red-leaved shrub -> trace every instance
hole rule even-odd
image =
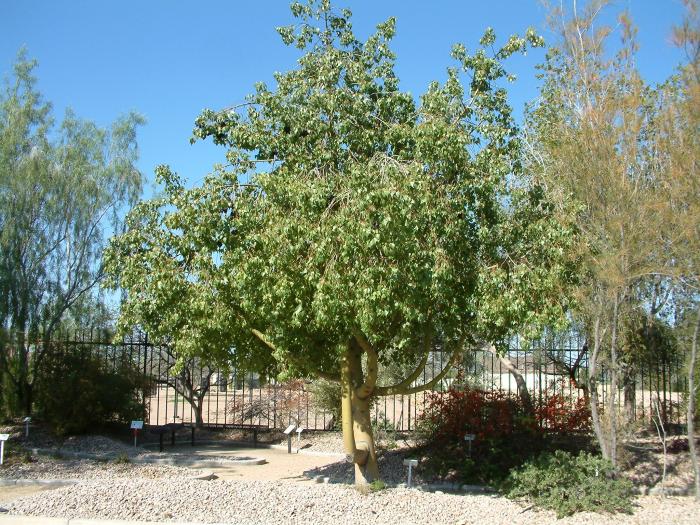
[[[535,417],[539,426],[546,434],[567,434],[585,432],[590,431],[591,415],[588,400],[582,396],[577,397],[570,393],[566,394],[563,384],[559,384],[559,393],[551,393],[557,387],[543,391],[542,400],[535,403]]]
[[[549,435],[555,434],[559,436],[588,430],[590,422],[590,414],[586,400],[564,395],[564,388],[555,393],[545,391],[533,401],[533,410],[528,413],[518,395],[499,390],[489,391],[465,387],[427,394],[426,407],[418,423],[426,438],[426,468],[443,479],[497,483],[505,477],[512,468],[548,449],[552,440],[545,439]],[[474,434],[474,441],[465,441],[465,434]]]

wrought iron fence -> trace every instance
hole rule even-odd
[[[135,334],[120,341],[112,341],[107,332],[74,332],[54,342],[59,346],[90,353],[112,366],[126,359],[151,381],[152,389],[143,399],[147,425],[160,425],[173,422],[198,423],[207,427],[231,428],[253,425],[269,428],[283,428],[293,421],[309,430],[332,429],[336,422],[331,412],[318,405],[310,381],[269,382],[264,385],[255,373],[211,368],[192,359],[179,369],[175,367],[175,356],[167,345],[153,344],[146,334]],[[432,392],[442,392],[457,384],[488,390],[498,390],[517,395],[518,389],[514,371],[519,374],[533,400],[540,404],[548,398],[558,395],[572,403],[587,392],[588,350],[580,334],[571,333],[524,348],[515,339],[503,355],[480,349],[466,352],[463,361],[434,387]],[[618,409],[632,419],[641,420],[651,418],[655,399],[666,423],[683,424],[686,417],[682,406],[687,388],[681,356],[665,356],[653,362],[642,363],[619,379]],[[413,431],[426,404],[428,391],[407,395],[395,395],[377,398],[372,413],[375,423],[385,428],[400,431]],[[432,353],[418,384],[432,380],[447,362],[447,356],[437,351]],[[603,368],[597,382],[601,404],[606,405],[610,393],[610,373]],[[392,371],[399,378],[403,370]]]

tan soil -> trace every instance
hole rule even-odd
[[[176,453],[181,451],[185,456],[189,453],[205,456],[230,457],[241,456],[264,458],[267,462],[261,465],[236,465],[205,469],[212,471],[221,479],[272,480],[281,480],[305,482],[310,481],[302,474],[308,470],[315,469],[339,461],[339,456],[321,456],[305,454],[289,454],[285,451],[267,448],[252,448],[209,446],[195,447],[194,451],[189,447],[181,447],[167,449]]]
[[[41,486],[37,485],[35,486],[3,486],[0,490],[0,504],[5,504],[15,499],[30,495],[47,490],[51,490],[51,487]]]

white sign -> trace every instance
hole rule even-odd
[[[0,465],[2,465],[4,460],[4,442],[9,439],[9,434],[0,434]]]
[[[466,442],[467,441],[471,441],[475,440],[475,434],[466,434],[464,438]]]
[[[412,484],[412,468],[418,465],[418,460],[416,459],[406,459],[403,461],[404,466],[408,466],[408,472],[407,487],[411,488]]]
[[[31,421],[31,417],[28,416],[23,419],[23,422],[27,423]]]
[[[284,432],[284,434],[289,435],[296,427],[296,425],[295,424],[291,424],[291,425],[287,427],[287,428]]]
[[[300,436],[301,432],[305,430],[303,427],[298,427],[296,430],[296,431]]]
[[[133,420],[135,421],[131,421],[131,425],[130,428],[139,430],[143,429],[143,424],[144,422],[140,420]]]

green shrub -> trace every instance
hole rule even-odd
[[[148,388],[148,382],[134,365],[127,359],[117,358],[115,362],[107,362],[93,355],[87,350],[77,348],[57,349],[46,355],[39,371],[36,387],[36,412],[59,435],[77,434],[91,431],[111,422],[126,423],[133,419],[142,419],[144,415],[142,400],[145,392]]]
[[[632,484],[628,480],[616,479],[611,464],[600,457],[585,453],[575,456],[563,451],[557,451],[552,454],[544,453],[534,460],[525,464],[522,468],[511,471],[502,488],[508,498],[526,498],[539,507],[554,510],[559,518],[583,511],[631,512]]]
[[[375,492],[383,490],[387,488],[386,484],[381,480],[377,479],[371,482],[369,486],[371,492]]]
[[[318,379],[312,385],[310,390],[315,405],[331,415],[334,423],[333,429],[339,429],[341,424],[341,417],[340,413],[341,405],[341,392],[339,383],[322,379]]]
[[[527,417],[518,397],[505,392],[466,388],[462,389],[452,388],[445,392],[428,394],[426,408],[418,422],[419,432],[424,441],[423,454],[428,458],[423,465],[426,473],[445,480],[470,483],[500,484],[511,469],[538,455],[547,444],[540,429],[531,417]],[[464,438],[466,434],[473,434],[475,439],[469,444]]]
[[[114,462],[117,464],[129,464],[130,460],[129,456],[125,453],[121,453],[115,458]]]
[[[34,459],[29,451],[19,444],[11,440],[5,441],[4,452],[4,461],[3,466],[8,467],[14,464],[31,463]]]

